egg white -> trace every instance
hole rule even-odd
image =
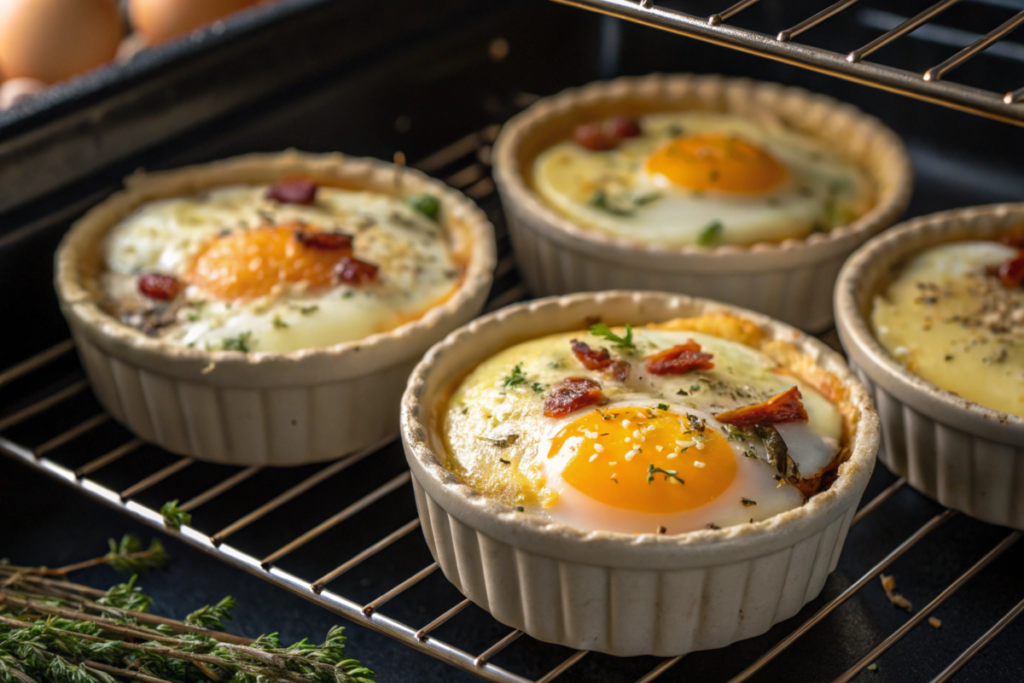
[[[462,272],[442,228],[395,197],[373,192],[319,187],[315,206],[281,204],[265,199],[267,186],[234,185],[217,188],[195,196],[152,201],[144,205],[112,229],[104,243],[105,270],[101,285],[115,308],[135,312],[154,308],[154,303],[138,293],[138,277],[145,273],[161,273],[183,278],[197,257],[220,236],[267,226],[300,223],[326,230],[338,230],[354,235],[354,256],[380,266],[380,281],[371,287],[354,287],[343,284],[311,290],[304,282],[284,285],[279,293],[254,299],[224,301],[194,285],[187,287],[177,306],[174,321],[156,330],[163,340],[185,346],[219,351],[232,340],[244,339],[250,351],[284,352],[331,345],[386,331],[419,316],[456,289]]]
[[[718,221],[723,226],[719,243],[740,245],[805,237],[816,229],[830,229],[870,209],[872,191],[870,181],[859,168],[830,151],[826,145],[786,128],[772,119],[755,121],[730,115],[701,112],[657,113],[640,118],[643,135],[623,141],[616,150],[591,152],[570,141],[559,143],[541,153],[534,162],[533,181],[536,191],[551,206],[580,225],[638,243],[671,246],[695,245],[708,226]],[[762,194],[699,192],[669,183],[661,176],[650,176],[645,167],[646,159],[662,145],[680,134],[718,133],[735,135],[767,151],[788,170],[788,178],[781,186]],[[618,200],[616,205],[629,210],[629,215],[620,215],[595,206],[592,200],[597,189]]]

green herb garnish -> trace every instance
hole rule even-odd
[[[522,371],[521,364],[516,364],[510,374],[503,378],[502,382],[502,386],[507,389],[526,383],[527,379],[526,375]]]
[[[531,385],[532,390],[536,393],[544,393],[546,386],[539,382],[533,382]]]
[[[653,481],[655,477],[655,474],[660,473],[665,475],[664,479],[667,481],[671,478],[676,480],[679,484],[684,484],[685,482],[677,476],[677,470],[667,470],[657,467],[651,462],[648,469],[647,483],[650,485]]]
[[[191,514],[182,510],[178,506],[178,500],[174,500],[166,503],[160,509],[161,514],[167,527],[177,530],[182,526],[190,525],[192,518]]]
[[[250,352],[250,344],[252,340],[252,331],[246,331],[241,333],[236,337],[230,337],[222,339],[222,350],[227,351],[239,351],[245,353]]]
[[[700,246],[709,247],[718,245],[720,243],[724,229],[724,224],[719,220],[715,220],[710,223],[702,230],[697,239],[697,244]]]
[[[169,559],[162,545],[158,539],[153,539],[148,549],[144,548],[140,539],[133,535],[127,534],[122,537],[119,543],[113,539],[108,539],[109,552],[102,558],[102,562],[108,564],[117,571],[135,575],[145,576],[151,569],[163,567]],[[78,566],[63,567],[63,571],[74,571]]]
[[[631,325],[627,323],[625,326],[625,336],[621,337],[617,335],[604,323],[597,323],[590,328],[590,333],[595,336],[601,337],[613,343],[616,348],[635,350],[636,346],[633,342],[633,331]]]
[[[512,433],[500,438],[493,438],[482,436],[476,436],[476,439],[487,442],[499,448],[506,448],[518,442],[519,434]]]
[[[151,597],[142,592],[141,588],[134,586],[139,575],[133,574],[128,582],[111,587],[104,596],[97,599],[97,604],[122,610],[143,613],[148,611],[153,601]]]
[[[403,202],[425,216],[435,222],[439,219],[441,208],[441,201],[436,197],[427,193],[421,193],[406,197]]]
[[[606,192],[602,190],[596,190],[593,194],[588,202],[590,206],[614,215],[626,217],[634,215],[634,210],[614,203],[610,202]]]
[[[281,329],[285,329],[289,327],[289,324],[280,318],[280,316],[275,316],[272,321],[274,328]]]
[[[657,407],[660,410],[664,411],[668,411],[669,410],[669,406],[668,405],[663,403],[659,403]]]
[[[234,619],[231,612],[237,606],[237,602],[228,595],[214,606],[207,605],[187,615],[184,621],[185,624],[217,631],[225,631],[222,621]]]

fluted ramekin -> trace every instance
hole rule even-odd
[[[919,377],[893,358],[875,338],[869,323],[874,296],[883,293],[902,261],[928,247],[956,240],[994,238],[1024,222],[1024,204],[997,204],[943,212],[913,219],[873,239],[855,253],[842,270],[834,293],[838,332],[853,367],[873,395],[882,421],[883,443],[879,458],[889,469],[907,478],[910,485],[943,504],[988,522],[1024,529],[1024,418],[993,410],[952,394]]]
[[[432,349],[412,373],[402,404],[402,437],[412,473],[419,515],[429,548],[448,579],[465,595],[502,622],[544,641],[619,655],[674,655],[722,646],[763,633],[776,623],[792,616],[819,594],[829,573],[835,568],[846,534],[873,467],[879,438],[877,417],[866,391],[839,356],[820,342],[765,316],[704,300],[659,293],[608,292],[543,299],[502,309],[460,328]],[[583,531],[517,511],[472,489],[442,465],[439,423],[451,388],[472,368],[503,348],[524,340],[558,332],[583,329],[597,317],[611,324],[644,324],[724,310],[755,322],[773,338],[793,344],[800,354],[837,379],[847,391],[846,404],[852,413],[848,460],[840,466],[836,481],[801,507],[757,523],[672,536]]]
[[[399,402],[411,369],[430,346],[480,313],[490,288],[495,260],[494,228],[475,204],[460,193],[420,173],[376,160],[289,152],[267,155],[252,155],[165,172],[134,175],[126,180],[126,188],[88,212],[65,237],[56,254],[55,283],[59,301],[96,396],[110,414],[139,437],[176,453],[210,461],[240,465],[295,465],[330,459],[377,444],[397,434]],[[431,192],[442,200],[442,218],[452,240],[465,247],[469,257],[462,283],[452,296],[414,322],[355,341],[286,353],[207,351],[173,345],[123,324],[100,308],[96,276],[100,268],[100,245],[107,232],[144,202],[160,198],[191,195],[209,188],[236,183],[267,183],[293,175],[389,193]]]
[[[842,263],[859,245],[897,220],[909,202],[913,179],[910,159],[900,139],[880,121],[847,104],[797,88],[720,76],[655,75],[640,78],[626,77],[568,90],[540,101],[505,124],[494,148],[494,169],[519,267],[530,289],[538,296],[613,289],[663,290],[710,298],[753,309],[812,332],[827,329],[833,320],[831,291]],[[850,225],[803,238],[749,246],[671,247],[639,244],[580,226],[548,206],[530,186],[533,161],[547,147],[571,136],[572,129],[580,123],[619,113],[632,115],[688,109],[709,110],[756,117],[768,112],[799,132],[826,142],[829,147],[862,167],[874,183],[875,205]]]

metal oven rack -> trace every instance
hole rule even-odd
[[[655,0],[554,0],[561,3],[592,10],[608,15],[856,82],[1014,124],[1024,126],[1024,87],[998,93],[945,80],[946,76],[1015,31],[1024,23],[1024,11],[1019,12],[975,39],[951,56],[922,72],[914,72],[866,60],[868,56],[908,35],[961,2],[961,0],[939,0],[914,16],[908,17],[873,40],[845,54],[796,42],[795,38],[855,7],[859,0],[839,0],[797,23],[780,27],[774,36],[724,23],[758,4],[760,0],[741,0],[707,16],[698,16],[655,4]],[[1012,7],[1014,3],[1000,3],[999,6]]]
[[[582,651],[562,653],[539,673],[519,674],[493,661],[515,649],[542,646],[517,630],[504,629],[467,600],[456,598],[421,628],[390,615],[416,587],[438,571],[437,563],[413,564],[412,552],[396,557],[405,578],[368,600],[358,600],[331,589],[333,581],[399,544],[413,542],[424,555],[409,484],[410,475],[395,443],[353,454],[340,460],[303,469],[297,479],[255,503],[248,497],[233,500],[214,528],[200,530],[209,509],[258,477],[261,467],[235,468],[207,465],[148,447],[115,425],[96,405],[73,355],[73,343],[67,339],[0,373],[0,389],[26,385],[16,394],[29,399],[0,408],[0,450],[15,459],[156,528],[164,528],[159,502],[182,496],[181,508],[195,514],[196,525],[170,531],[191,545],[337,613],[486,680],[510,683],[549,683],[557,678],[635,680],[682,680],[690,660],[686,657],[618,659]],[[850,540],[837,573],[830,578],[823,596],[767,636],[746,643],[733,669],[711,679],[739,683],[756,676],[848,601],[858,602],[882,594],[876,578],[924,541],[933,541],[958,523],[963,528],[948,541],[970,561],[946,579],[934,579],[924,587],[932,599],[882,637],[864,645],[835,682],[849,681],[903,640],[945,603],[985,570],[1006,572],[1012,557],[999,558],[1019,540],[1021,533],[982,525],[927,501],[880,466],[853,524],[875,523],[880,540],[871,547],[887,553],[877,558],[856,557]],[[517,276],[487,162],[497,126],[465,137],[418,162],[417,167],[446,179],[483,205],[498,227],[500,259],[489,309],[501,307],[527,296]],[[332,545],[323,540],[332,530],[397,499],[406,503],[407,517],[373,537],[357,551],[334,559]],[[254,552],[240,539],[249,528],[290,503],[330,511],[310,527],[287,529],[289,541],[270,552]],[[941,657],[946,669],[922,681],[945,682],[994,640],[1024,609],[1015,596],[999,607],[998,615],[981,635],[975,634]],[[339,498],[319,485],[336,483],[371,458],[392,463],[383,483],[348,481],[351,493]],[[498,633],[488,646],[471,650],[439,637],[442,629],[462,616],[477,630]],[[311,573],[284,567],[295,555],[318,545],[320,554],[331,555],[331,571]],[[906,500],[899,513],[920,516],[899,532],[889,528],[886,515],[898,496]],[[115,440],[88,453],[88,437],[102,430],[114,430]],[[66,446],[78,454],[73,463],[62,455]],[[600,665],[585,672],[589,659],[602,658]],[[840,574],[860,577],[843,583]],[[1019,588],[1024,583],[1011,567]],[[616,666],[628,672],[611,675]],[[835,334],[824,337],[835,345]]]

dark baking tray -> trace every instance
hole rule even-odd
[[[400,149],[414,162],[473,133],[502,122],[534,97],[601,77],[658,70],[729,73],[795,84],[837,95],[883,118],[906,138],[915,163],[917,189],[908,216],[962,205],[1024,199],[1024,168],[1009,162],[1022,148],[1022,131],[961,114],[536,0],[483,5],[451,14],[447,22],[420,26],[415,38],[392,41],[387,49],[287,85],[287,98],[277,94],[158,139],[142,150],[60,186],[46,198],[5,213],[0,244],[0,369],[33,355],[67,337],[50,288],[52,252],[59,237],[83,208],[116,187],[121,174],[136,167],[161,168],[238,153],[296,147],[317,151],[338,150],[387,158]],[[917,627],[858,681],[929,681],[1024,596],[1024,547],[1018,544],[955,594],[938,612],[943,628]],[[760,637],[722,650],[691,654],[661,677],[664,681],[724,681],[746,666],[942,509],[935,502],[904,488],[851,532],[837,571],[829,578],[822,596],[795,617]],[[889,605],[875,580],[778,658],[753,680],[830,681],[908,618]],[[892,567],[903,593],[921,607],[1009,532],[962,517],[943,525]],[[412,493],[405,489],[344,533],[288,559],[288,570],[330,567],[344,551],[378,538],[407,520]],[[428,560],[422,539],[414,535],[395,553],[331,585],[340,593],[364,601],[409,577]],[[0,524],[0,556],[39,551],[30,513],[37,492],[18,485],[39,481],[22,468],[5,463],[0,468],[8,498],[0,506],[16,515]],[[1024,681],[1023,621],[1016,621],[956,675],[955,681]],[[344,505],[345,490],[330,489],[301,506],[280,510],[258,534],[237,539],[257,551],[276,547]],[[394,648],[360,636],[360,656],[393,680],[466,680],[468,676],[431,662],[393,656]],[[388,607],[397,617],[419,629],[457,603],[459,595],[436,573]],[[592,654],[562,674],[565,681],[636,681],[659,662],[654,658],[620,659]],[[507,632],[479,609],[469,608],[438,630],[439,637],[472,651],[480,651]],[[494,661],[524,676],[537,679],[571,653],[523,637]],[[72,360],[0,391],[0,418],[75,376],[77,365]],[[226,499],[197,515],[196,526],[209,531],[305,474],[293,470],[246,493],[253,499]],[[3,436],[37,445],[89,411],[76,403]],[[126,486],[166,461],[166,455],[149,449],[111,474],[110,486]],[[109,446],[106,431],[73,442],[54,455],[74,464]],[[392,476],[403,464],[393,446],[363,464],[365,477]],[[485,142],[432,167],[437,175],[447,178],[486,153]],[[147,493],[145,503],[152,506],[177,487],[198,491],[207,482],[183,476]],[[879,464],[865,500],[882,491],[896,479]],[[500,276],[491,297],[503,297],[519,284],[513,270]],[[280,616],[266,609],[246,631],[273,630]],[[492,192],[479,199],[502,232],[500,206]],[[498,38],[510,46],[506,59],[494,59]],[[197,471],[212,481],[223,473],[202,464]],[[173,608],[183,600],[169,588],[162,598]],[[83,521],[67,521],[68,534],[81,535]],[[909,14],[920,9],[912,3],[889,3],[904,7]],[[5,528],[17,544],[4,543]],[[504,236],[499,248],[509,256]]]

